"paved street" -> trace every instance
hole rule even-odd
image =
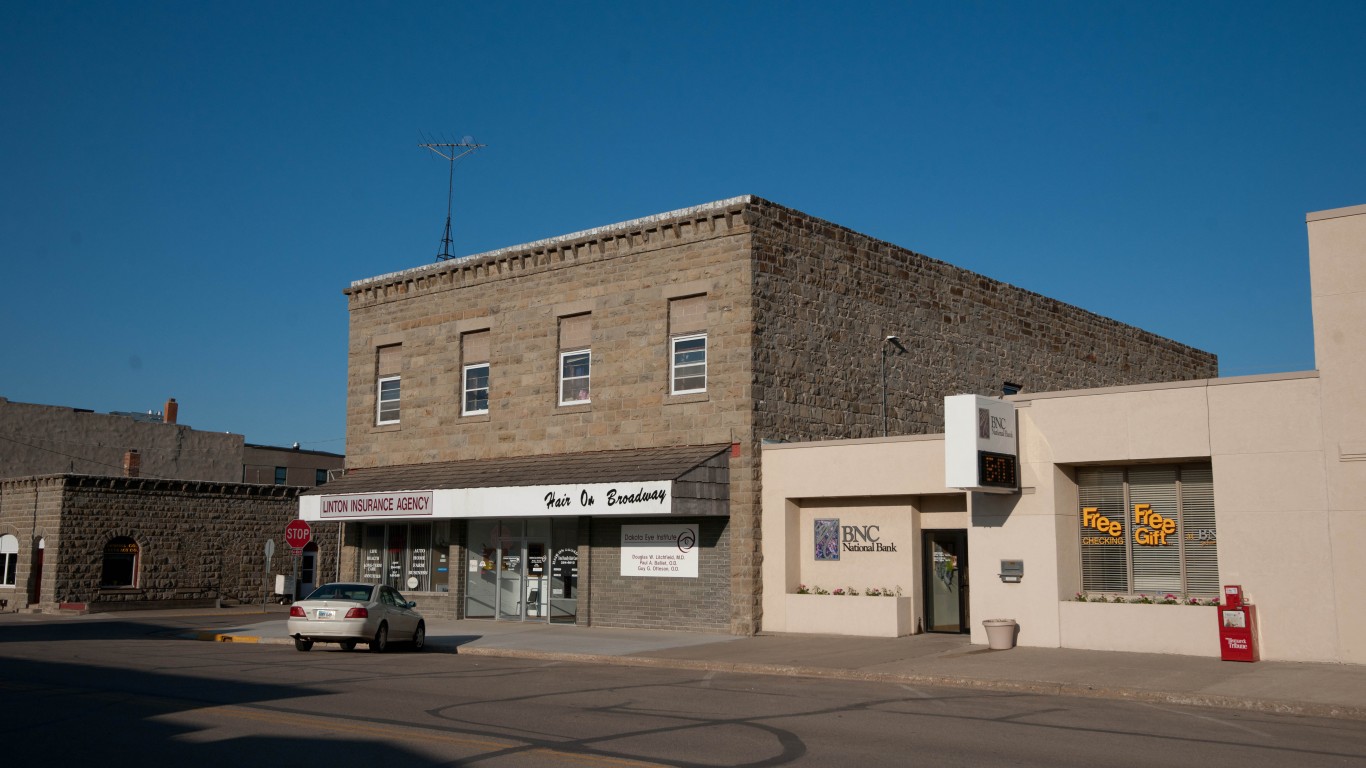
[[[173,765],[307,764],[340,766],[381,764],[522,766],[723,765],[1097,765],[1310,766],[1366,763],[1366,722],[1167,706],[1136,702],[898,684],[438,653],[347,654],[327,645],[303,655],[284,645],[189,642],[177,637],[211,619],[156,617],[32,618],[0,622],[0,732],[9,758],[108,761],[115,758]]]

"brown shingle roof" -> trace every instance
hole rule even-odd
[[[306,491],[303,495],[328,495],[390,491],[592,483],[658,480],[674,480],[731,446],[717,445],[667,447],[572,454],[542,455],[380,467],[348,470],[343,477]]]

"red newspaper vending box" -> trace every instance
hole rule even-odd
[[[1256,642],[1257,631],[1255,606],[1244,601],[1241,587],[1237,585],[1226,585],[1224,589],[1224,604],[1218,607],[1219,631],[1221,659],[1227,661],[1255,662],[1259,660],[1259,654]]]

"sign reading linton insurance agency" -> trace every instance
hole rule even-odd
[[[305,520],[360,519],[411,517],[459,518],[634,515],[666,515],[672,512],[672,481],[643,481],[636,482],[400,491],[312,496],[300,496],[300,518]]]

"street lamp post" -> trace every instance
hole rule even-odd
[[[882,424],[884,437],[888,436],[887,393],[887,358],[889,345],[895,347],[901,353],[906,353],[907,349],[902,344],[898,337],[894,335],[887,335],[884,340],[881,350],[882,399]]]

